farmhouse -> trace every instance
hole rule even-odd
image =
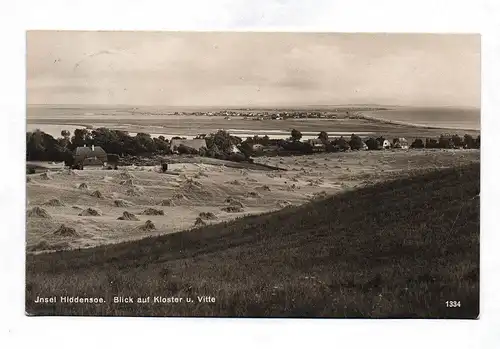
[[[384,139],[381,145],[383,149],[389,149],[391,148],[391,144],[389,140],[385,139]]]
[[[77,147],[74,152],[74,161],[75,167],[82,169],[86,166],[96,166],[101,167],[107,165],[107,155],[103,148],[99,146],[95,146],[87,147],[86,145],[82,147]]]
[[[186,147],[195,149],[199,151],[202,147],[207,148],[206,140],[204,139],[172,139],[171,141],[170,148],[172,152],[177,151],[177,149],[180,145],[184,145]]]

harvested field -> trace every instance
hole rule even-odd
[[[32,206],[42,207],[52,218],[52,225],[27,224],[27,240],[29,247],[41,242],[47,232],[54,231],[62,224],[74,228],[83,235],[71,242],[69,248],[81,248],[138,239],[149,235],[169,234],[193,227],[193,223],[201,212],[217,212],[217,222],[227,222],[246,215],[260,214],[281,208],[280,202],[291,202],[294,206],[308,203],[314,193],[325,191],[329,195],[334,195],[357,188],[435,169],[479,163],[479,151],[469,150],[446,151],[436,150],[417,150],[407,152],[374,151],[320,154],[311,156],[261,157],[254,161],[289,168],[288,171],[265,171],[225,167],[202,163],[204,176],[193,178],[200,170],[200,164],[195,162],[196,158],[190,158],[191,163],[174,163],[169,166],[172,171],[177,170],[185,177],[167,175],[153,171],[141,171],[137,168],[131,167],[118,172],[99,169],[78,170],[76,185],[75,176],[57,174],[50,180],[38,180],[38,174],[29,175],[34,181],[27,185],[27,197]],[[117,220],[123,213],[123,209],[131,207],[136,216],[149,208],[164,211],[164,215],[150,216],[157,229],[149,231],[140,229],[125,220]],[[98,210],[100,216],[78,216],[88,207]],[[65,206],[45,205],[54,198],[60,200]],[[51,246],[57,243],[55,235],[46,242]],[[88,194],[97,191],[101,193],[102,199]],[[342,165],[341,169],[332,168],[337,164]],[[131,185],[119,184],[126,180]],[[84,183],[83,189],[79,191],[78,186]],[[311,165],[311,161],[315,161],[318,165]],[[331,168],[325,168],[324,164],[329,164]],[[235,206],[241,209],[228,208]],[[49,218],[43,222],[51,222]]]

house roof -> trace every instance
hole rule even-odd
[[[206,148],[207,147],[205,139],[172,139],[171,142],[170,146],[171,150],[175,150],[173,149],[181,145],[198,150],[199,150],[204,147]]]
[[[75,162],[82,162],[90,158],[94,158],[102,162],[107,162],[107,155],[103,148],[99,146],[95,146],[93,150],[91,147],[77,147],[74,152]]]
[[[310,139],[306,141],[308,142],[308,143],[312,145],[324,145],[323,141],[320,139]]]

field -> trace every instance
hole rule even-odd
[[[258,158],[258,162],[278,167],[285,170],[256,169],[254,165],[247,169],[224,166],[224,162],[201,163],[205,158],[186,159],[186,163],[171,164],[172,174],[162,174],[154,167],[129,167],[118,170],[86,169],[82,171],[61,170],[27,176],[27,251],[34,252],[67,249],[84,248],[176,232],[200,225],[230,221],[243,216],[278,210],[290,205],[296,206],[324,196],[431,169],[465,165],[479,162],[479,151],[414,150],[410,151],[387,151],[332,153],[309,156]]]
[[[219,195],[236,195],[254,186],[267,184],[272,189],[262,197],[269,201],[254,211],[266,210],[279,199],[307,202],[309,193],[319,190],[340,194],[315,200],[304,205],[192,229],[177,233],[93,248],[27,256],[26,310],[28,314],[65,315],[311,317],[374,317],[477,318],[479,306],[479,153],[474,151],[450,152],[357,152],[298,158],[268,159],[291,168],[286,178],[251,173],[237,177],[246,183]],[[53,194],[70,201],[82,196],[61,173],[42,184],[28,184],[29,199],[43,201]],[[150,193],[172,185],[178,181],[147,171],[133,171],[139,184]],[[52,296],[104,297],[105,304],[54,304],[34,303],[35,298]],[[82,226],[95,225],[95,235],[104,234],[104,229],[97,229],[101,218],[78,217],[67,208],[60,214],[49,208],[48,212],[58,220],[71,224],[81,218]],[[224,181],[232,178],[225,170],[219,174],[214,169],[209,177],[197,178],[205,189],[217,184],[213,178],[220,176]],[[154,296],[192,298],[194,303],[154,303]],[[111,179],[106,188],[117,193],[126,188],[116,183],[119,173],[107,172]],[[283,189],[296,174],[301,189],[290,193]],[[324,182],[308,190],[305,178],[322,178]],[[88,184],[98,188],[101,173],[89,174]],[[112,303],[115,296],[133,297],[135,303]],[[109,208],[102,223],[109,224],[118,213]],[[147,196],[138,196],[133,205],[148,205]],[[40,221],[35,221],[27,240],[36,236]],[[93,205],[100,201],[85,196],[80,204]],[[448,308],[445,302],[450,300],[461,301],[461,307]],[[358,187],[353,190],[341,190],[342,183]],[[206,303],[200,296],[214,297],[214,302]],[[247,177],[266,181],[249,184]],[[150,300],[140,305],[136,297]],[[253,207],[249,198],[243,207]],[[163,229],[161,221],[154,222]],[[186,219],[191,223],[195,215]]]

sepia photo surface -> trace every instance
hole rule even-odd
[[[28,315],[345,318],[446,318],[477,319],[479,312],[479,257],[481,38],[478,34],[433,34],[234,32],[144,32],[27,31],[26,220],[26,311]]]

